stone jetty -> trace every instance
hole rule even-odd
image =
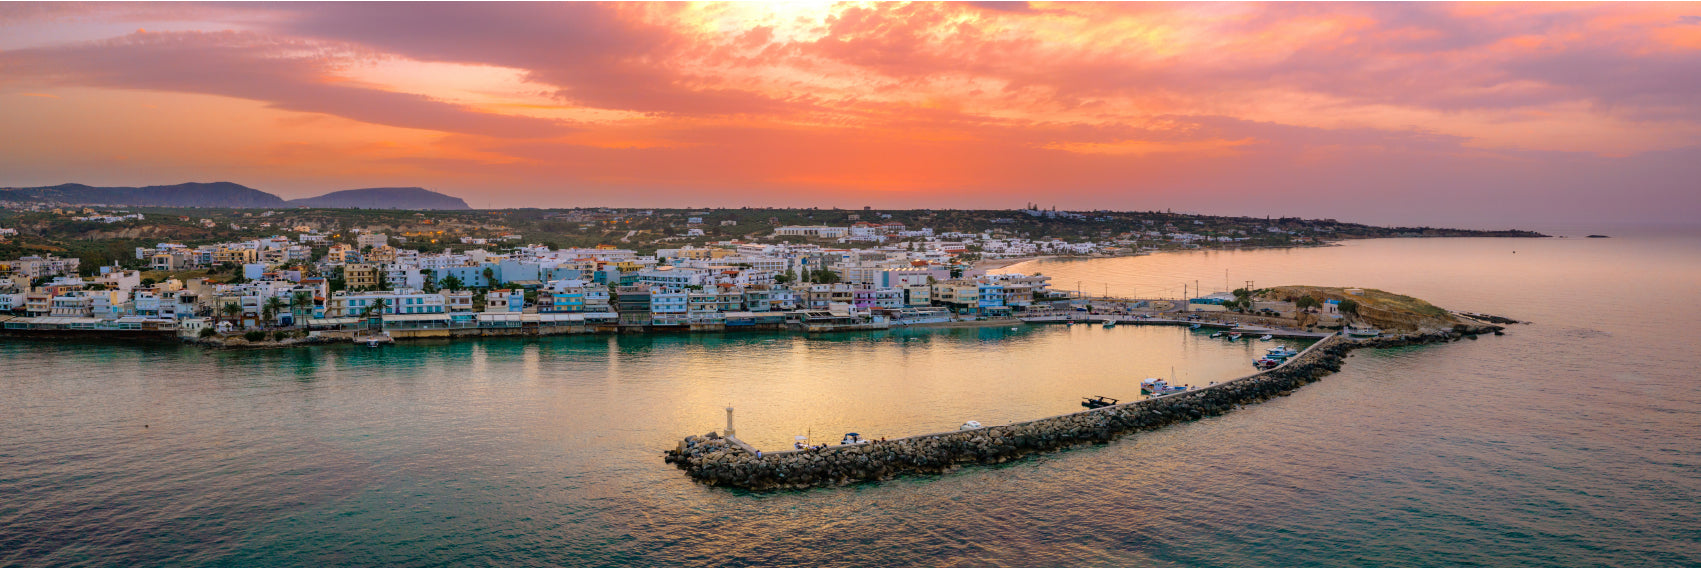
[[[1281,366],[1227,382],[1190,391],[1037,420],[970,430],[921,435],[862,445],[831,446],[823,449],[766,453],[759,457],[744,443],[713,433],[687,437],[665,455],[665,461],[683,469],[690,477],[708,485],[753,490],[802,489],[890,479],[903,475],[943,474],[969,464],[999,464],[1034,453],[1107,442],[1121,436],[1229,412],[1235,408],[1281,396],[1339,370],[1346,355],[1353,350],[1446,342],[1500,330],[1498,326],[1465,324],[1447,330],[1356,340],[1336,335],[1320,340]]]

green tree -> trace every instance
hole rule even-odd
[[[362,310],[361,315],[362,319],[372,317],[376,314],[381,314],[383,309],[387,304],[387,300],[382,298],[377,298],[374,302]]]
[[[221,308],[222,313],[227,317],[234,320],[242,314],[242,307],[237,303],[233,302],[224,304]]]
[[[816,272],[814,281],[820,283],[828,284],[837,283],[840,281],[839,275],[831,270],[826,268],[822,268]]]
[[[423,290],[427,293],[433,293],[438,291],[439,287],[436,277],[436,271],[433,269],[422,269],[423,281]]]
[[[262,318],[267,326],[276,320],[276,315],[283,309],[284,305],[283,301],[275,295],[267,299],[263,305],[262,310]]]
[[[304,291],[298,291],[291,295],[290,306],[293,309],[307,309],[312,306],[313,298],[311,293]]]
[[[1301,296],[1295,300],[1295,307],[1302,310],[1319,307],[1320,305],[1317,299],[1310,296]]]
[[[1345,314],[1358,315],[1359,303],[1351,299],[1343,299],[1338,306],[1339,311]]]
[[[494,288],[497,285],[495,272],[492,267],[487,266],[483,269],[482,274],[488,287]]]

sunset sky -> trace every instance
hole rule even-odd
[[[354,187],[421,186],[465,198],[476,207],[759,206],[1014,208],[1031,201],[1066,209],[1170,209],[1219,214],[1298,215],[1371,222],[1488,225],[1541,221],[1694,220],[1701,214],[1701,4],[1033,4],[1011,3],[879,4],[798,2],[721,4],[0,4],[0,187],[58,184],[137,185],[224,180],[293,198]]]

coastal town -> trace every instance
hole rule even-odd
[[[828,244],[738,241],[660,249],[649,255],[611,245],[561,249],[536,244],[429,253],[410,246],[407,237],[355,230],[341,236],[308,230],[294,235],[194,246],[168,242],[135,249],[133,261],[97,267],[89,278],[79,259],[36,254],[0,262],[5,287],[0,296],[6,331],[168,331],[185,337],[215,338],[238,333],[251,341],[295,338],[339,332],[383,333],[410,337],[443,336],[462,329],[525,329],[543,333],[602,328],[629,330],[714,330],[795,326],[849,329],[948,322],[960,318],[1008,316],[1062,298],[1043,275],[991,274],[959,260],[971,245],[995,255],[1080,254],[1093,252],[1092,243],[1037,242],[862,223],[850,226],[788,226],[774,229],[774,237],[799,237]],[[855,249],[834,247],[832,243],[880,241],[889,237],[920,237],[917,241]],[[230,278],[178,278],[169,275],[214,272],[231,271]]]
[[[12,336],[172,337],[227,347],[333,341],[388,341],[403,338],[614,332],[766,330],[832,331],[971,324],[1015,317],[1103,310],[1210,308],[1237,299],[1226,291],[1155,304],[1137,300],[1096,307],[1077,290],[1058,290],[1047,275],[996,271],[1021,260],[1044,257],[1096,257],[1178,249],[1320,244],[1334,230],[1328,222],[1211,218],[1123,219],[1135,229],[1065,238],[1008,229],[1018,217],[1029,223],[1093,223],[1088,214],[1030,207],[981,217],[989,223],[980,231],[947,230],[897,221],[892,212],[795,210],[792,218],[832,217],[843,224],[781,224],[779,215],[769,215],[764,228],[746,227],[724,239],[750,212],[719,209],[696,214],[647,211],[579,210],[541,215],[555,224],[598,229],[591,241],[562,247],[558,234],[539,244],[514,229],[525,220],[468,219],[469,213],[386,211],[223,211],[221,218],[182,215],[171,221],[207,231],[272,231],[270,236],[197,243],[194,239],[151,243],[92,259],[37,253],[0,260],[0,330]],[[138,243],[140,233],[160,234],[173,225],[139,225],[174,214],[33,205],[12,215],[78,225],[132,225],[134,234],[87,233],[78,241]],[[600,230],[606,224],[666,236],[633,239],[639,231]],[[948,211],[925,216],[960,226]],[[7,228],[4,240],[18,240],[18,230]]]

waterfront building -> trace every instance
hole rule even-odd
[[[517,289],[500,289],[488,291],[486,295],[484,313],[521,313],[525,306],[524,291]]]

